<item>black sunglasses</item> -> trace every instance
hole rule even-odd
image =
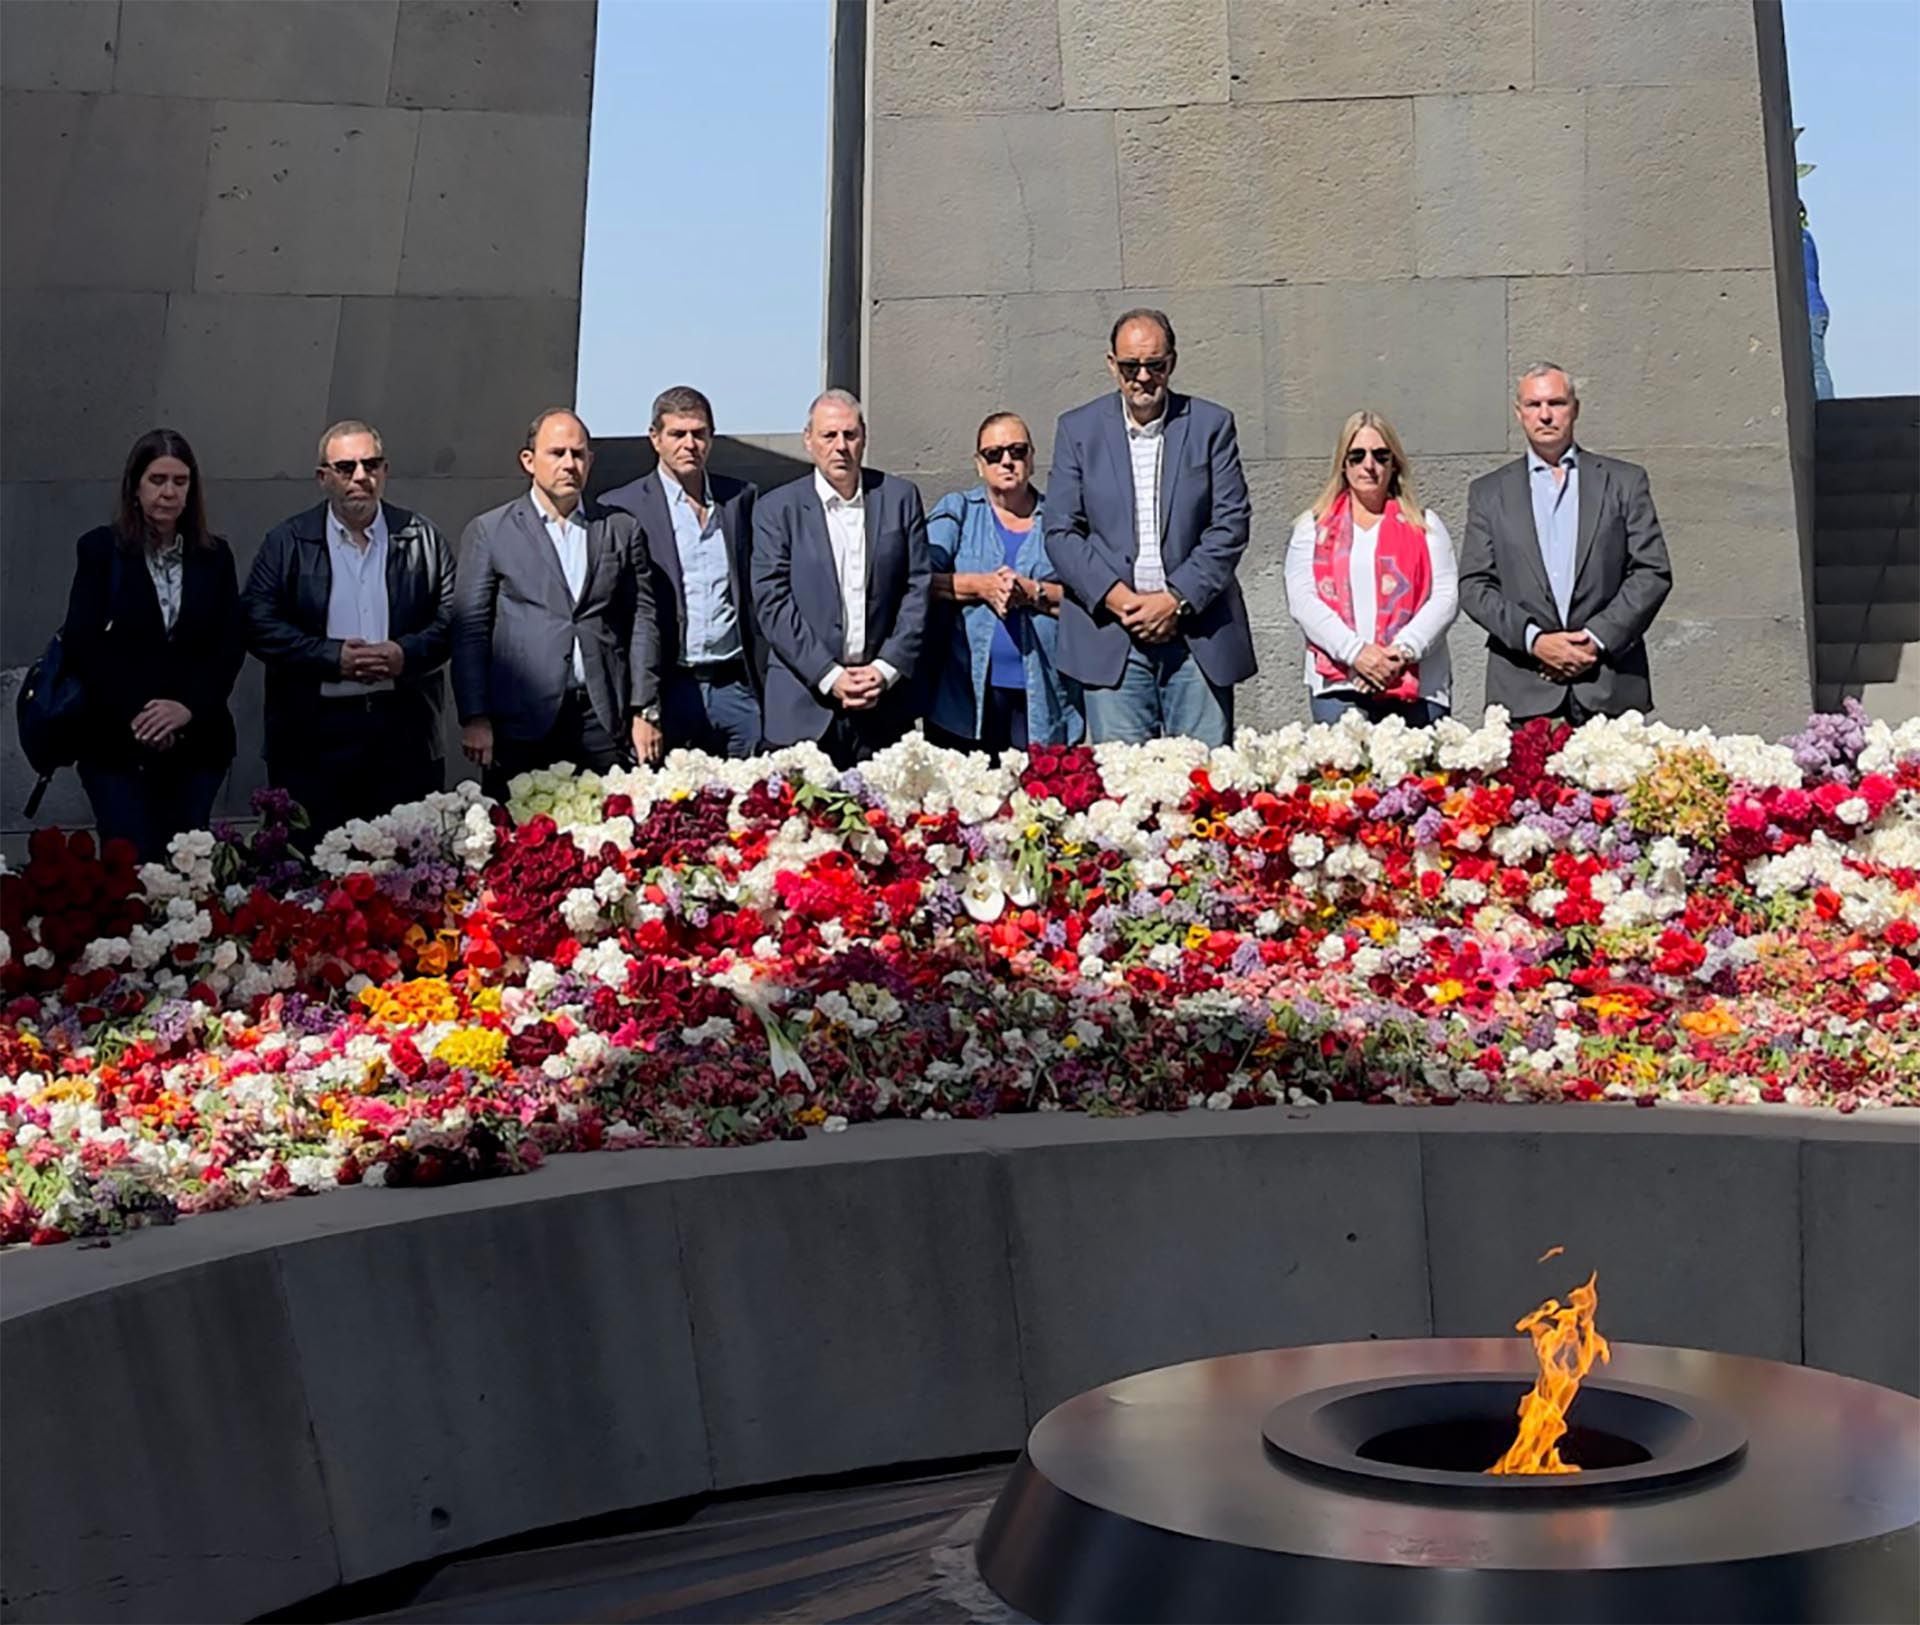
[[[377,474],[387,467],[387,459],[382,455],[359,459],[344,459],[332,460],[324,465],[342,479],[353,478],[357,468],[363,468],[370,474]]]
[[[1136,378],[1143,372],[1154,377],[1163,377],[1170,371],[1173,361],[1171,356],[1164,357],[1116,359],[1115,366],[1127,378]]]
[[[1359,466],[1370,458],[1378,465],[1384,468],[1393,466],[1394,460],[1392,452],[1384,448],[1368,448],[1354,447],[1349,450],[1346,457],[1347,466]]]
[[[1027,461],[1032,453],[1032,445],[1026,442],[1014,442],[1001,445],[978,448],[977,455],[991,466],[998,466],[1004,458],[1019,462]]]

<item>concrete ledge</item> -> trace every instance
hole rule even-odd
[[[650,1151],[561,1158],[529,1177],[427,1192],[361,1190],[195,1220],[98,1248],[17,1252],[0,1258],[0,1567],[7,1620],[246,1618],[361,1578],[528,1529],[713,1489],[1020,1446],[1029,1423],[1070,1393],[1130,1371],[1194,1357],[1292,1343],[1499,1330],[1594,1267],[1609,1335],[1797,1359],[1920,1393],[1909,1281],[1920,1257],[1920,1115],[1526,1106],[1407,1111],[1358,1107],[1107,1120],[1055,1115],[936,1125],[898,1123],[729,1152]]]

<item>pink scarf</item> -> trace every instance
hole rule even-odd
[[[1375,568],[1377,580],[1375,625],[1368,640],[1387,647],[1431,596],[1431,566],[1426,536],[1403,519],[1398,498],[1391,500],[1381,517],[1376,539]],[[1343,491],[1316,530],[1313,572],[1317,595],[1350,627],[1354,626],[1350,562],[1353,540],[1350,491]],[[1419,698],[1418,665],[1412,665],[1382,697],[1410,701]],[[1345,681],[1352,674],[1321,649],[1312,647],[1316,672],[1329,681]]]

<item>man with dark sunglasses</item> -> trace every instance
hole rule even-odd
[[[1250,507],[1232,414],[1217,404],[1170,390],[1177,354],[1172,322],[1160,311],[1140,309],[1123,313],[1112,329],[1108,365],[1119,390],[1065,413],[1058,421],[1046,509],[1046,549],[1066,590],[1060,613],[1057,666],[1083,686],[1089,738],[1096,743],[1185,735],[1218,746],[1232,739],[1234,687],[1257,671],[1250,626],[1235,570],[1249,540]]]
[[[319,442],[315,475],[325,500],[270,530],[255,558],[243,598],[252,650],[266,668],[265,751],[269,783],[285,790],[307,811],[310,841],[348,820],[373,817],[443,787],[442,707],[451,632],[455,572],[453,551],[429,519],[383,500],[388,468],[381,435],[367,423],[349,419],[330,426]]]

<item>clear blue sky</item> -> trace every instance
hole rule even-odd
[[[642,433],[653,394],[670,383],[695,382],[713,397],[722,432],[793,431],[821,380],[829,22],[827,0],[601,0],[585,260],[579,401],[599,434]],[[1818,166],[1801,185],[1821,257],[1823,290],[1832,309],[1827,352],[1839,394],[1920,393],[1920,0],[1785,0],[1792,98],[1802,159]]]

